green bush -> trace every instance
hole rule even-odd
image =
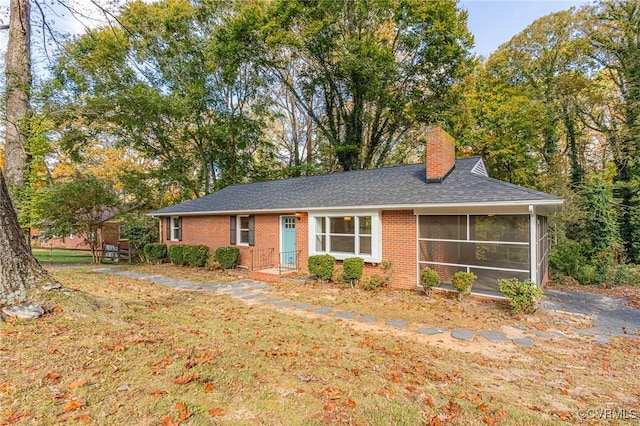
[[[471,289],[473,284],[477,278],[477,276],[470,272],[459,271],[454,274],[451,278],[451,282],[453,287],[458,291],[458,298],[461,300],[463,296],[467,296],[471,293]]]
[[[520,281],[515,278],[510,279],[503,279],[499,280],[499,289],[509,301],[511,308],[511,312],[513,315],[517,315],[521,313],[531,314],[537,311],[540,299],[544,297],[544,293],[539,289],[537,287],[535,283],[530,280]]]
[[[210,249],[205,245],[187,245],[184,250],[184,257],[186,263],[192,266],[198,267],[202,267],[205,265]]]
[[[183,266],[187,264],[185,257],[185,253],[186,245],[171,245],[168,250],[169,260],[175,265],[179,266]]]
[[[126,222],[121,228],[121,238],[128,240],[129,246],[132,252],[132,258],[149,261],[144,250],[146,245],[152,243],[157,243],[159,239],[158,227],[155,219],[147,217],[138,218],[134,217],[129,217]],[[165,249],[165,256],[161,260],[166,259],[166,246]],[[155,262],[158,260],[152,260]]]
[[[317,277],[321,280],[327,280],[331,278],[333,274],[335,266],[335,258],[328,254],[323,255],[316,255],[308,257],[308,266],[309,272]]]
[[[357,283],[362,276],[364,267],[364,259],[357,257],[352,258],[348,258],[343,261],[343,267],[345,278],[350,281],[351,284]]]
[[[620,265],[615,269],[614,276],[614,283],[617,285],[627,285],[631,286],[640,287],[640,268],[638,265],[628,264],[626,265]]]
[[[239,248],[235,247],[218,247],[215,252],[215,257],[221,267],[226,270],[236,267],[240,254]]]
[[[549,255],[549,267],[551,275],[565,275],[573,278],[579,281],[579,272],[581,265],[587,264],[587,260],[583,253],[583,245],[575,241],[563,238],[558,243],[558,244],[551,247]]]
[[[439,286],[441,283],[440,277],[436,271],[427,267],[425,267],[420,273],[420,280],[423,286],[424,290],[426,294],[430,294],[433,288]]]
[[[363,286],[363,289],[369,291],[374,291],[379,289],[384,286],[385,282],[384,278],[377,274],[373,274],[366,280]]]
[[[167,248],[166,244],[162,243],[149,243],[144,245],[143,251],[145,260],[151,263],[163,263],[167,256]]]

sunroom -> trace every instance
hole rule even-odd
[[[547,217],[543,208],[536,212],[533,206],[522,206],[518,208],[512,208],[507,212],[485,212],[463,213],[454,211],[421,213],[417,213],[418,274],[421,269],[428,267],[436,271],[443,283],[442,288],[452,290],[450,277],[458,271],[473,272],[477,277],[472,289],[473,293],[489,296],[502,297],[502,293],[498,289],[500,279],[516,278],[520,280],[531,280],[540,288],[547,278],[548,250]]]

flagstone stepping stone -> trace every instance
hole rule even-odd
[[[259,299],[258,301],[259,303],[263,303],[267,304],[281,301],[282,299],[275,297],[267,297],[269,298]]]
[[[511,339],[507,338],[503,332],[495,330],[488,330],[486,331],[480,331],[479,334],[483,336],[486,339],[493,342],[503,341],[506,342],[511,341]]]
[[[463,329],[453,329],[451,332],[451,336],[454,338],[461,340],[470,341],[474,339],[475,333],[471,331]]]
[[[295,305],[294,309],[299,310],[306,310],[311,308],[314,306],[311,304],[304,304],[296,306]]]
[[[434,335],[442,333],[446,331],[446,328],[434,327],[424,327],[422,328],[417,328],[416,332],[427,335]]]
[[[325,314],[332,311],[332,308],[326,306],[322,306],[312,311],[313,313],[320,314]]]
[[[334,314],[334,317],[342,319],[353,319],[358,315],[354,312],[339,311]]]
[[[281,307],[286,307],[291,305],[295,302],[284,300],[273,304],[276,306]]]
[[[529,336],[527,336],[523,338],[513,339],[512,340],[513,343],[519,346],[528,347],[533,347],[533,339]]]
[[[390,320],[386,322],[386,325],[396,328],[401,329],[406,328],[408,324],[408,322],[404,321],[392,320]]]
[[[248,295],[240,297],[245,300],[249,300],[264,296],[261,294],[250,294]]]
[[[373,323],[377,322],[377,318],[370,316],[362,316],[358,319],[360,322],[367,323]]]

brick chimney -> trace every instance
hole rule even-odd
[[[455,165],[455,139],[439,126],[434,126],[426,132],[426,178],[428,183],[441,183],[444,179],[453,169]]]

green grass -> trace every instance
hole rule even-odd
[[[47,249],[45,248],[32,248],[33,254],[38,261],[43,264],[50,263],[62,264],[67,263],[71,264],[82,263],[91,263],[92,261],[91,252],[82,250]]]

